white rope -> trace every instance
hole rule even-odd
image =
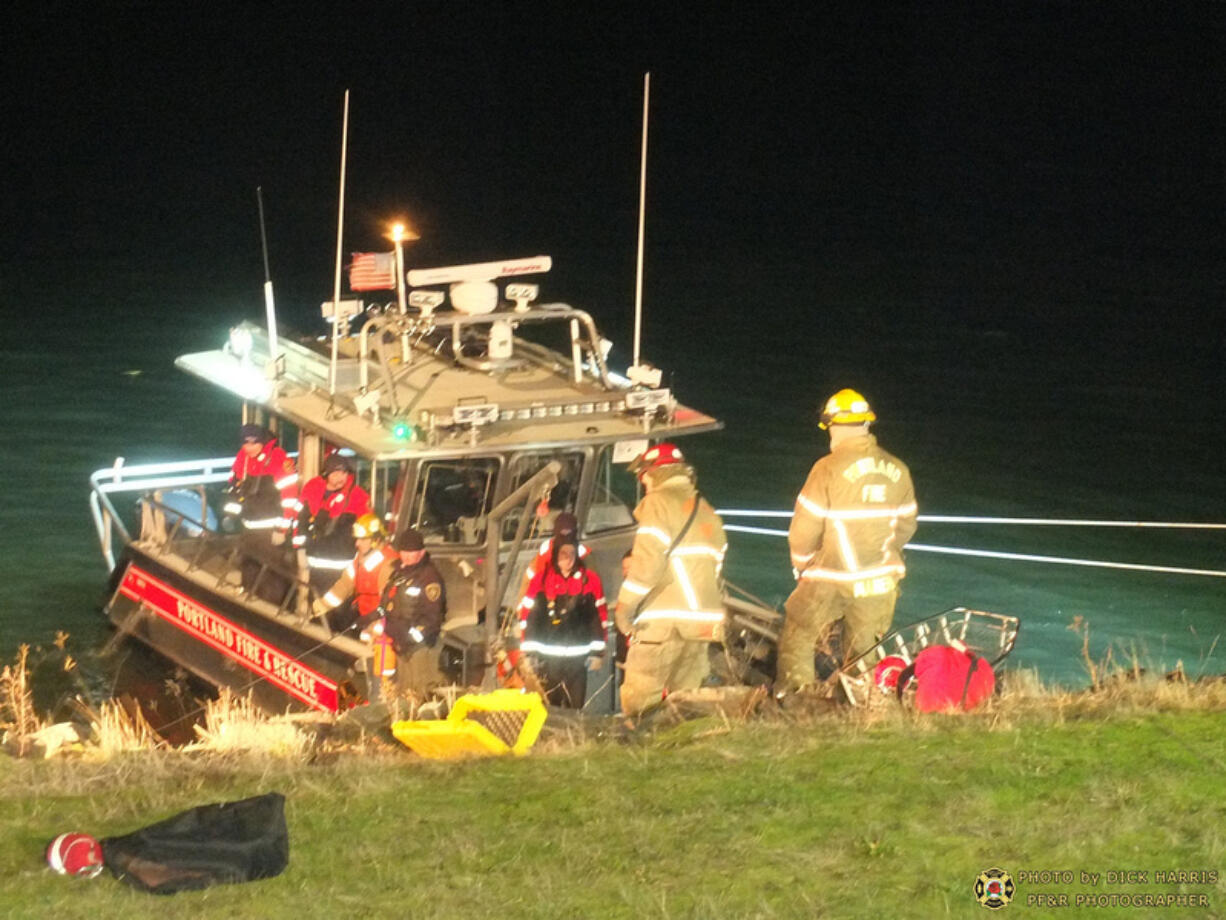
[[[1226,571],[1127,563],[1015,553],[967,549],[953,547],[908,543],[906,549],[913,551],[1025,561],[1142,571],[1222,577],[1226,577]]]
[[[1020,525],[1152,528],[1226,530],[1226,523],[1196,522],[1166,522],[1144,521],[1058,519],[1030,518],[1003,518],[943,515],[919,515],[917,521],[929,523],[954,523]]]
[[[741,525],[725,525],[725,531],[737,532],[784,537],[788,537],[788,532],[784,530],[771,529]],[[717,511],[718,514],[722,513]]]
[[[1031,518],[941,515],[921,515],[916,520],[921,523],[999,524],[1004,525],[1083,526],[1118,527],[1226,530],[1226,523],[1194,522],[1169,522],[1075,519]],[[792,518],[793,511],[726,509],[718,509],[716,513],[725,517]]]
[[[1166,573],[1226,577],[1226,571],[1116,562],[1004,552],[922,544],[908,543],[904,549],[912,551],[954,555],[1071,565]],[[762,535],[786,537],[787,531],[764,528],[735,525],[726,525],[724,530]]]

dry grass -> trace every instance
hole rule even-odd
[[[32,691],[30,686],[28,661],[30,648],[26,643],[19,647],[16,661],[11,665],[6,665],[0,675],[0,729],[5,747],[24,757],[31,747],[31,737],[44,727],[35,710]]]
[[[301,759],[310,747],[312,739],[287,718],[269,716],[255,706],[250,695],[246,697],[237,696],[223,688],[217,700],[210,701],[205,705],[204,724],[195,726],[199,741],[188,745],[185,750],[219,753],[260,752],[279,757]]]
[[[899,705],[892,695],[873,699],[868,706],[851,709],[815,695],[809,703],[781,712],[761,689],[741,688],[682,695],[645,719],[590,718],[565,710],[553,710],[536,750],[541,753],[560,754],[612,741],[672,738],[678,742],[733,732],[737,726],[753,722],[813,726],[843,734],[936,729],[952,718],[973,721],[981,730],[1011,730],[1022,724],[1056,725],[1075,720],[1140,715],[1148,712],[1226,711],[1226,679],[1189,680],[1181,668],[1164,677],[1149,673],[1137,662],[1108,654],[1101,662],[1089,659],[1089,625],[1079,619],[1068,627],[1081,635],[1090,688],[1076,691],[1045,686],[1034,671],[1006,671],[996,695],[972,714],[924,715]],[[271,716],[258,709],[250,699],[223,690],[219,699],[203,704],[203,723],[195,727],[197,740],[182,749],[186,754],[254,755],[310,764],[349,751],[387,749],[387,742],[371,724],[356,732],[339,730],[336,718],[327,715]],[[30,648],[22,645],[14,662],[0,672],[0,724],[7,752],[19,757],[72,753],[92,762],[104,762],[133,753],[165,750],[169,747],[131,700],[108,700],[94,708],[78,700],[75,708],[89,728],[81,743],[44,743],[64,726],[53,726],[36,712],[30,681]],[[396,697],[389,685],[384,717],[430,718],[443,714],[411,697]],[[440,707],[445,712],[460,691],[456,689]],[[55,643],[62,652],[67,635],[61,634]],[[71,656],[65,656],[65,668],[73,667]]]

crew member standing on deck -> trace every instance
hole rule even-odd
[[[843,618],[842,649],[845,663],[866,652],[890,629],[897,595],[897,583],[906,574],[901,550],[916,531],[917,506],[910,472],[903,462],[879,447],[868,426],[877,418],[864,397],[852,389],[842,389],[825,402],[819,426],[829,431],[831,451],[813,466],[796,502],[789,532],[790,558],[799,583],[785,604],[786,616],[779,642],[776,689],[782,694],[805,686],[815,681],[815,644],[832,623]]]
[[[328,623],[334,632],[343,632],[355,624],[364,628],[372,619],[378,608],[383,590],[398,559],[396,551],[386,543],[386,534],[377,516],[371,512],[358,518],[353,525],[353,532],[356,554],[325,594],[313,602],[312,613],[317,616],[327,615]]]
[[[386,634],[393,642],[397,658],[397,685],[399,689],[422,696],[443,680],[438,663],[439,653],[438,642],[446,612],[446,597],[443,579],[426,551],[421,533],[412,528],[407,528],[396,533],[392,545],[399,555],[383,593],[381,605],[385,614]]]
[[[321,475],[313,478],[304,485],[298,504],[298,517],[294,545],[305,550],[311,585],[317,593],[322,593],[333,583],[354,557],[355,550],[353,526],[357,519],[371,511],[368,493],[355,482],[353,459],[334,452],[325,459]]]
[[[352,527],[357,554],[322,598],[315,599],[312,610],[315,616],[326,616],[329,627],[336,633],[344,632],[355,626],[361,629],[361,637],[372,644],[375,674],[389,678],[396,673],[396,660],[391,641],[385,634],[385,623],[379,606],[383,591],[399,559],[397,552],[386,542],[386,534],[377,516],[370,512],[358,518]]]
[[[660,702],[669,692],[699,688],[709,672],[708,644],[721,638],[724,615],[720,575],[727,544],[722,520],[697,491],[695,472],[673,444],[662,443],[647,450],[631,464],[630,471],[638,475],[647,492],[633,513],[639,525],[615,614],[618,629],[630,636],[620,697],[623,713],[636,714]]]
[[[556,516],[551,537],[542,542],[537,555],[524,571],[520,591],[521,602],[520,611],[521,622],[526,619],[535,602],[534,594],[529,591],[529,587],[538,576],[548,568],[555,558],[556,548],[560,543],[574,543],[577,547],[578,556],[581,563],[588,555],[590,549],[578,539],[578,520],[571,512],[562,512]]]
[[[554,535],[552,558],[534,575],[521,604],[520,651],[533,657],[535,672],[551,705],[582,709],[586,699],[587,671],[601,668],[606,647],[607,627],[606,600],[599,575],[583,563],[578,551],[577,535],[572,531],[565,536]]]
[[[293,463],[268,430],[257,424],[243,424],[240,429],[241,446],[233,465],[223,512],[239,518],[243,532],[241,541],[242,555],[241,571],[243,588],[250,591],[264,564],[285,565],[286,561],[280,548],[293,521],[296,489],[299,478]],[[278,591],[288,587],[280,577],[266,573],[257,592],[267,599],[279,602]]]

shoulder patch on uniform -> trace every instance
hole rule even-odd
[[[431,601],[437,601],[441,596],[441,586],[437,583],[432,583],[426,586],[425,591],[427,598]]]

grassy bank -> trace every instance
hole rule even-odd
[[[1036,916],[1221,916],[1226,909],[1226,884],[1157,884],[1157,870],[1226,870],[1224,690],[1219,685],[1136,688],[1110,694],[1030,696],[995,701],[987,711],[966,716],[913,716],[892,707],[878,714],[804,717],[774,714],[743,723],[710,718],[656,727],[616,741],[542,744],[529,757],[445,765],[420,761],[401,748],[303,759],[161,751],[114,757],[105,762],[0,758],[0,915],[16,917],[328,917],[370,915],[423,918],[540,917],[988,917],[971,892],[977,874],[995,865],[1010,872],[1148,870],[1145,885],[1019,883],[1008,912]],[[285,793],[291,840],[291,867],[278,879],[162,898],[139,894],[105,876],[89,882],[64,879],[45,870],[41,850],[53,834],[74,828],[99,836],[122,833],[197,804],[238,798],[272,790]],[[1208,897],[1208,907],[1124,908],[1072,906],[1077,893],[1166,894],[1180,892]],[[1059,911],[1026,905],[1028,894],[1064,893],[1072,905]]]

